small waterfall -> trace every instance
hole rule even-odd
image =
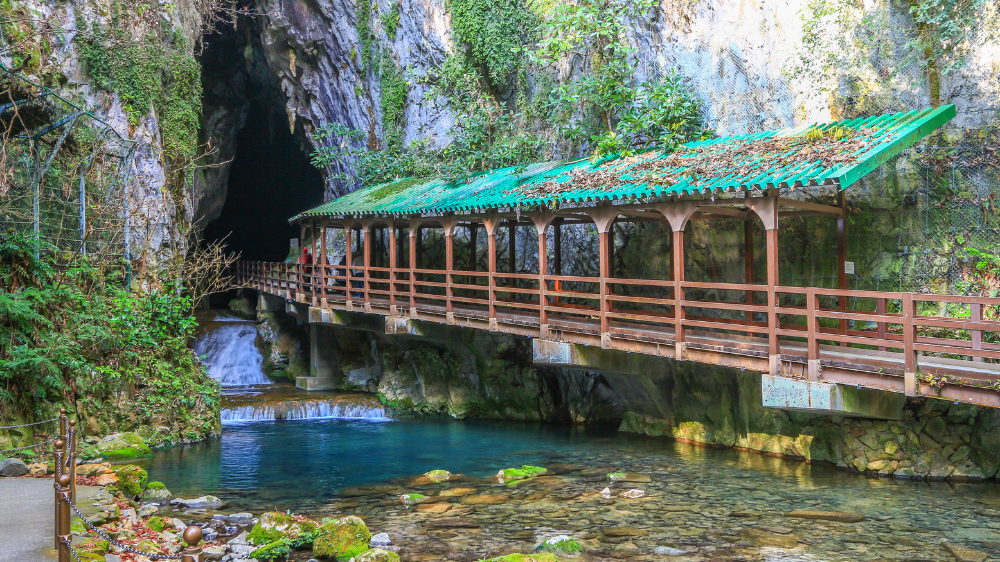
[[[267,400],[255,403],[247,403],[243,404],[233,403],[223,406],[221,413],[222,423],[287,420],[327,419],[345,419],[388,420],[384,408],[377,400],[367,397],[341,396],[337,397],[279,401]]]
[[[232,315],[218,314],[209,321],[202,323],[204,330],[195,342],[194,349],[195,353],[202,357],[210,376],[218,380],[222,386],[243,386],[273,384],[262,371],[263,357],[255,345],[256,333],[256,326],[254,322],[241,319]]]

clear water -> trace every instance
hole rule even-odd
[[[230,313],[211,311],[198,311],[199,324],[201,328],[195,342],[194,349],[195,353],[202,357],[210,376],[218,380],[225,387],[273,384],[262,371],[263,357],[255,344],[257,333],[255,322],[242,319]]]
[[[373,396],[305,393],[283,385],[252,386],[261,376],[245,321],[215,315],[207,319],[201,345],[209,354],[214,376],[226,383],[223,411],[228,420],[220,439],[161,451],[146,463],[150,479],[163,481],[177,498],[214,494],[229,503],[223,512],[288,510],[318,519],[351,514],[362,516],[373,532],[386,531],[410,561],[474,560],[514,552],[529,552],[547,537],[566,533],[578,539],[586,550],[583,560],[882,561],[955,560],[945,543],[974,549],[990,559],[1000,559],[1000,489],[993,483],[933,483],[874,478],[833,468],[739,451],[699,447],[673,441],[620,434],[613,428],[572,428],[513,423],[416,419],[387,420]],[[514,486],[496,481],[497,470],[524,464],[549,467],[546,475]],[[865,521],[850,523],[788,517],[792,510],[836,511],[862,515]],[[610,484],[610,497],[602,496],[610,472],[638,473],[644,482]],[[433,483],[419,475],[440,468],[457,475],[447,482]],[[400,494],[423,493],[428,500],[416,506],[403,506]],[[631,488],[644,491],[644,497],[631,499],[618,496]],[[210,512],[182,512],[182,518],[210,517]],[[677,557],[655,553],[656,547],[669,547]],[[310,558],[306,552],[296,554],[295,562]]]

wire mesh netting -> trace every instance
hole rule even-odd
[[[5,67],[0,67],[0,121],[3,137],[0,147],[0,232],[12,231],[36,236],[60,250],[85,253],[98,260],[113,260],[126,254],[128,203],[126,196],[127,169],[136,144],[117,133],[109,124],[77,105],[57,95],[53,90],[32,82]]]

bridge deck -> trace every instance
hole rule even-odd
[[[367,268],[367,276],[347,275],[344,268],[279,263],[241,262],[238,271],[239,282],[264,292],[314,307],[319,321],[324,320],[322,310],[376,313],[392,319],[415,319],[759,371],[790,377],[819,380],[1000,407],[996,386],[1000,384],[1000,345],[983,341],[983,334],[1000,333],[1000,322],[983,319],[983,306],[1000,306],[1000,299],[788,287],[774,287],[773,307],[758,304],[770,287],[757,285],[590,278],[497,273],[352,267],[354,273]],[[667,288],[669,299],[617,294],[613,290],[638,285]],[[929,310],[955,311],[936,302],[967,307],[969,318],[927,315]],[[680,315],[675,308],[672,290],[682,294]],[[767,318],[778,317],[772,341]],[[836,308],[820,308],[820,302],[836,302]],[[577,291],[563,290],[571,283]],[[674,326],[681,325],[680,339]]]

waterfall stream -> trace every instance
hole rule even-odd
[[[287,384],[275,384],[262,371],[263,357],[255,345],[257,330],[255,323],[221,311],[205,311],[198,314],[201,330],[195,342],[194,351],[201,356],[210,376],[220,382],[223,388],[223,400],[220,414],[222,423],[259,422],[284,420],[339,419],[358,420],[388,420],[385,409],[377,399],[368,395],[315,392],[308,393]]]
[[[194,347],[195,353],[202,357],[210,376],[220,382],[223,387],[229,387],[273,384],[262,371],[263,357],[255,345],[256,333],[256,326],[253,321],[245,320],[229,314],[212,311],[210,318],[201,318],[203,330],[196,340]]]

